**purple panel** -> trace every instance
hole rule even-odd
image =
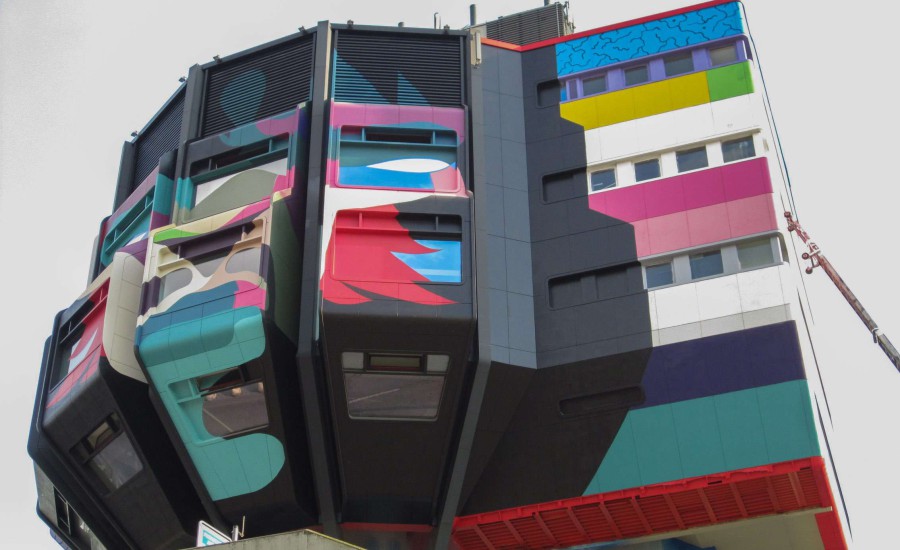
[[[805,378],[795,321],[770,325],[653,348],[651,357],[642,381],[642,385],[646,398],[641,408],[765,386]]]

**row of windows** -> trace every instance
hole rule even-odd
[[[635,161],[627,161],[618,163],[614,166],[598,169],[592,169],[589,173],[589,185],[592,192],[633,184],[709,167],[711,156],[715,161],[712,165],[718,165],[721,152],[721,163],[729,163],[757,156],[753,136],[744,136],[739,138],[710,143],[704,145],[662,154],[658,157]]]
[[[744,61],[748,58],[744,40],[740,41],[701,47],[675,53],[666,56],[646,59],[639,64],[607,68],[601,73],[595,72],[566,80],[562,84],[560,95],[562,101],[591,96],[700,71]]]
[[[687,283],[695,281],[779,264],[782,260],[782,252],[777,235],[753,239],[724,246],[720,248],[672,257],[664,261],[643,266],[646,289],[653,289]]]

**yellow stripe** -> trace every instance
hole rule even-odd
[[[700,72],[600,95],[585,98],[560,104],[561,117],[582,126],[587,130],[702,104],[710,102],[706,72]]]

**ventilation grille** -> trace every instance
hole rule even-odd
[[[337,31],[334,89],[334,100],[345,102],[380,104],[449,106],[458,106],[462,104],[462,38],[458,36],[412,36],[382,33]]]
[[[129,194],[137,188],[140,184],[157,166],[162,155],[178,148],[181,128],[185,97],[185,93],[183,89],[171,102],[150,124],[137,140],[135,146],[135,170]]]
[[[566,35],[572,33],[573,27],[567,16],[564,6],[558,3],[508,16],[486,23],[486,34],[488,38],[518,45],[525,45]]]
[[[310,98],[313,66],[314,37],[311,35],[291,42],[273,47],[209,69],[204,106],[202,137],[218,134],[229,129],[287,111]]]

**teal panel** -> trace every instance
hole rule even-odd
[[[797,381],[790,384],[782,384],[760,388],[758,392],[759,403],[762,414],[762,421],[766,436],[766,441],[770,455],[784,454],[802,456],[821,455],[812,414],[812,405],[807,391],[798,390],[796,386],[802,385],[805,390],[806,382]]]
[[[163,328],[140,341],[139,352],[167,410],[212,499],[219,500],[257,491],[272,481],[283,466],[285,458],[282,443],[272,436],[258,433],[227,439],[211,435],[204,427],[202,415],[202,400],[196,386],[195,379],[237,366],[261,355],[265,349],[262,311],[255,307],[242,307],[179,323]]]
[[[643,483],[638,465],[637,456],[634,443],[631,414],[629,413],[626,417],[618,433],[606,455],[599,469],[583,494],[594,494],[608,492],[618,488],[639,486]]]
[[[684,477],[693,477],[702,475],[706,473],[727,470],[724,458],[723,448],[716,411],[715,401],[707,399],[696,399],[673,404],[672,411],[677,437],[677,441]]]
[[[172,212],[172,202],[175,184],[173,179],[158,173],[156,180],[153,203],[153,211],[165,216],[170,216]]]
[[[593,494],[671,481],[687,477],[692,477],[821,455],[813,422],[808,385],[804,379],[789,382],[630,411],[584,494]],[[634,463],[640,466],[636,476]]]
[[[636,410],[628,414],[632,417],[633,436],[641,475],[645,480],[648,476],[676,479],[684,477],[680,455],[678,451],[678,441],[672,411],[672,405],[662,405],[662,406]]]
[[[718,395],[713,397],[720,425],[730,427],[720,431],[725,459],[725,470],[732,470],[740,468],[747,464],[762,464],[770,462],[759,407],[757,392],[745,391]]]

